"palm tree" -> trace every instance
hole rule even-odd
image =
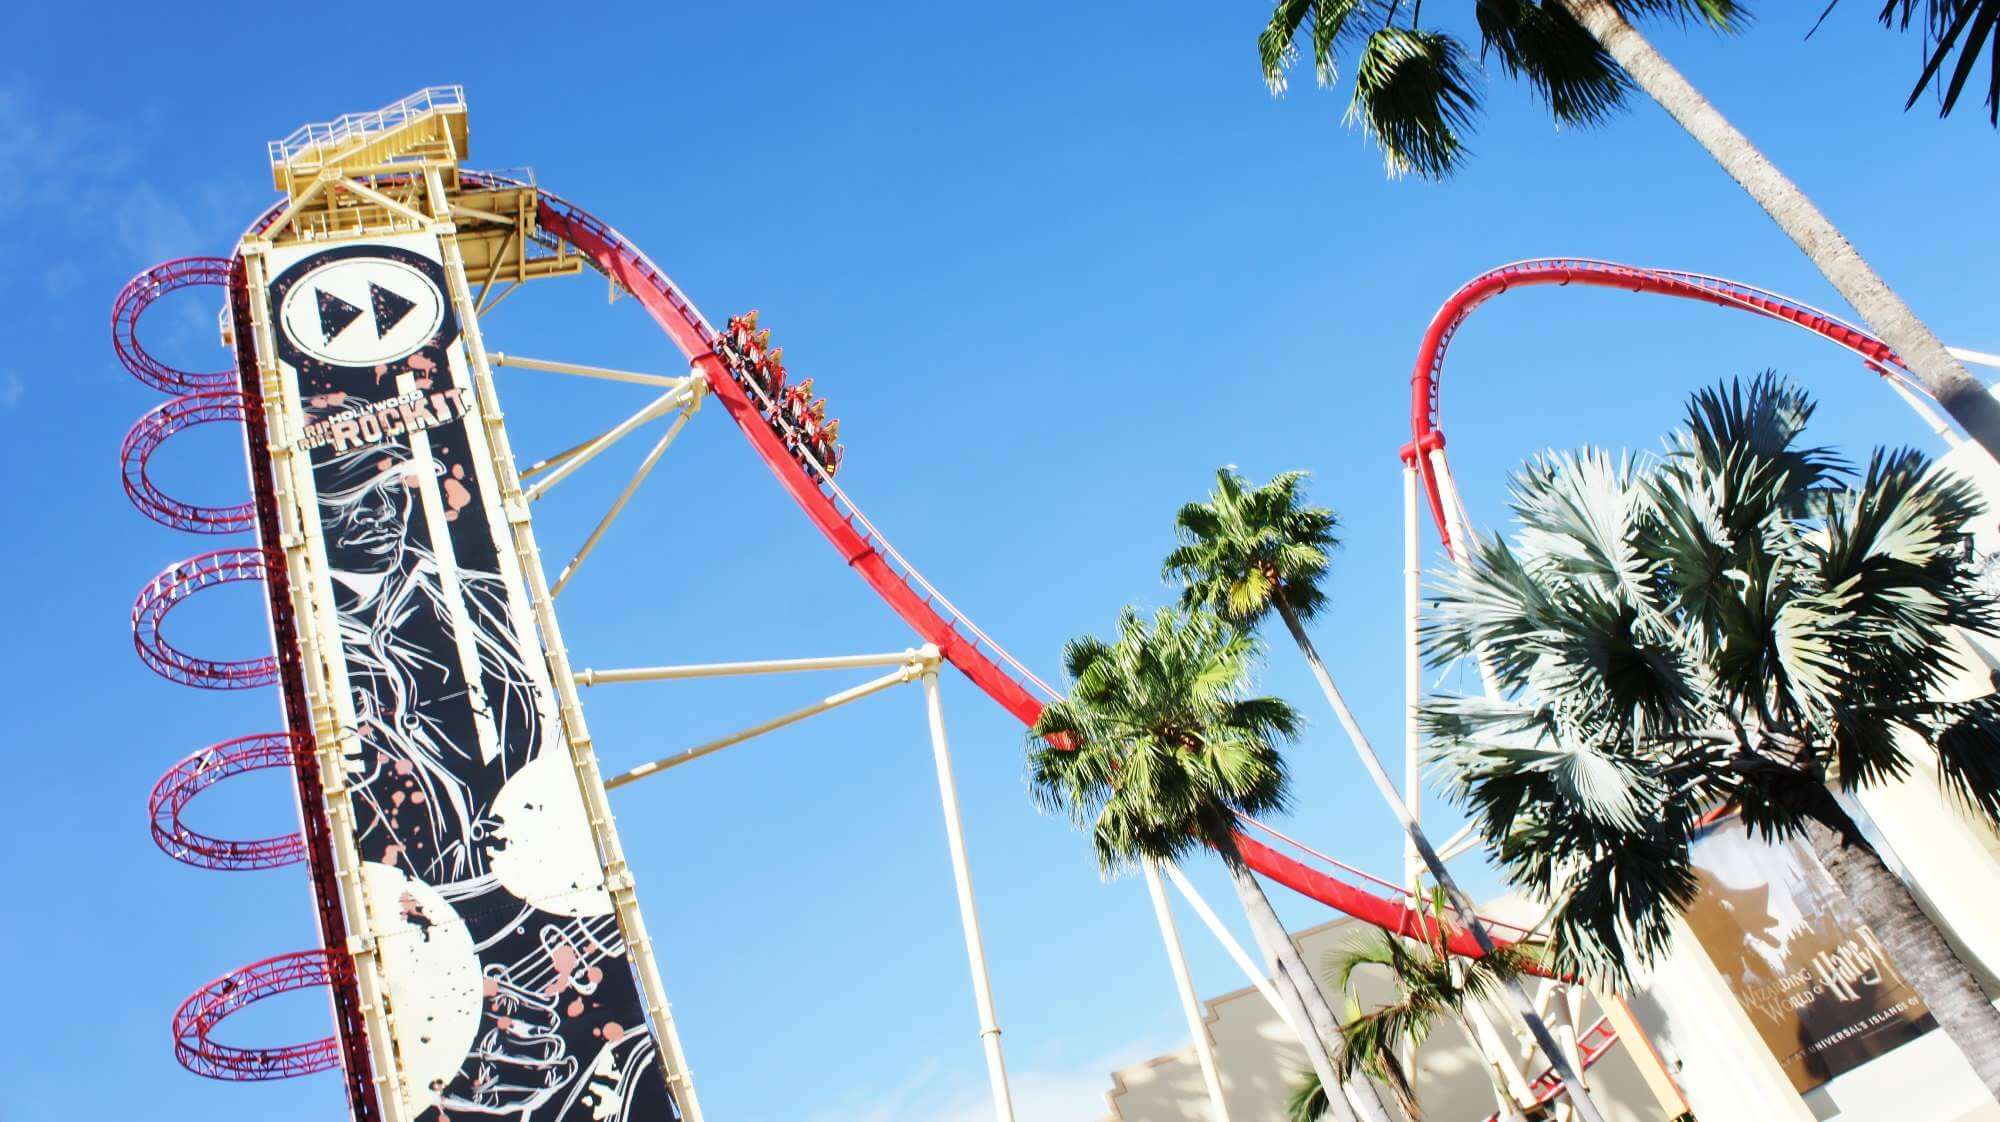
[[[1232,467],[1217,472],[1217,485],[1207,502],[1187,503],[1175,517],[1180,544],[1164,560],[1163,576],[1181,582],[1183,607],[1212,612],[1230,624],[1249,630],[1274,612],[1281,618],[1354,747],[1357,756],[1452,907],[1456,921],[1473,935],[1484,953],[1496,954],[1500,949],[1398,793],[1324,665],[1303,625],[1326,603],[1319,582],[1327,572],[1330,550],[1336,546],[1337,518],[1330,509],[1306,505],[1302,492],[1304,472],[1287,472],[1252,490]],[[1507,986],[1517,1012],[1559,1075],[1584,1122],[1602,1122],[1593,1102],[1517,979]]]
[[[1634,84],[1645,91],[1687,131],[1791,238],[1876,335],[1892,346],[1925,389],[1988,453],[2000,460],[2000,405],[1874,270],[1825,215],[1643,37],[1628,16],[1660,16],[1728,31],[1742,21],[1744,6],[1735,0],[1476,0],[1471,15],[1480,29],[1482,55],[1495,56],[1505,74],[1525,80],[1560,126],[1601,122],[1621,107]],[[1308,39],[1316,77],[1322,86],[1335,83],[1341,51],[1358,41],[1348,119],[1377,141],[1392,176],[1413,171],[1427,178],[1444,178],[1469,155],[1463,141],[1481,104],[1470,55],[1456,37],[1423,24],[1421,0],[1278,0],[1258,43],[1264,75],[1274,92],[1282,92],[1302,35]],[[1930,9],[1961,13],[1977,5],[1984,20],[2000,13],[1996,0],[1924,0]],[[1884,0],[1891,9],[1916,1]],[[1968,46],[1961,69],[1978,53]]]
[[[1249,670],[1261,651],[1257,640],[1204,613],[1183,614],[1164,609],[1149,621],[1128,607],[1121,615],[1115,643],[1085,635],[1068,643],[1063,654],[1070,692],[1045,708],[1030,733],[1030,788],[1041,807],[1064,813],[1089,832],[1100,868],[1109,875],[1146,860],[1171,862],[1208,848],[1221,856],[1259,942],[1276,963],[1273,985],[1284,996],[1309,1058],[1328,1085],[1339,1085],[1331,1060],[1336,1038],[1330,1008],[1321,1019],[1308,1015],[1311,1002],[1326,1004],[1260,884],[1241,861],[1235,841],[1236,815],[1279,811],[1286,805],[1287,771],[1279,744],[1296,736],[1300,716],[1280,698],[1246,696]],[[1362,1082],[1350,1090],[1373,1122],[1388,1118],[1369,1086]]]
[[[1502,697],[1437,697],[1421,713],[1433,750],[1506,871],[1551,900],[1555,969],[1619,981],[1663,948],[1697,888],[1688,848],[1703,814],[1727,806],[1765,837],[1804,836],[1910,983],[1995,1096],[2000,1098],[2000,1020],[1975,979],[1829,789],[1861,789],[1897,778],[1913,766],[1910,744],[1929,745],[1945,786],[2000,822],[2000,694],[1942,701],[1942,690],[1955,673],[1954,634],[2000,632],[2000,604],[1982,584],[1968,526],[1983,510],[1971,485],[1912,451],[1876,451],[1858,477],[1836,453],[1800,443],[1814,406],[1802,391],[1770,375],[1697,393],[1663,458],[1617,459],[1598,451],[1538,457],[1515,476],[1513,505],[1522,526],[1517,542],[1490,541],[1449,576],[1424,643],[1438,665],[1475,654],[1490,667]]]
[[[1380,930],[1365,933],[1330,953],[1325,960],[1328,980],[1348,996],[1348,1015],[1341,1027],[1343,1049],[1334,1067],[1346,1079],[1363,1072],[1390,1087],[1406,1114],[1415,1121],[1423,1118],[1412,1077],[1403,1056],[1414,1056],[1440,1022],[1456,1022],[1477,1050],[1479,1038],[1468,1009],[1498,996],[1506,985],[1530,973],[1536,964],[1535,956],[1517,944],[1501,948],[1495,955],[1472,959],[1456,958],[1447,951],[1446,901],[1435,895],[1429,900],[1422,938],[1408,939]],[[1382,1006],[1365,1010],[1355,983],[1356,972],[1369,967],[1385,969],[1396,982],[1398,997]],[[1483,1062],[1504,1119],[1520,1122],[1523,1111],[1491,1062]],[[1311,1110],[1318,1078],[1308,1071],[1293,1096],[1296,1111]]]

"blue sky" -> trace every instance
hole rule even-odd
[[[1833,306],[1827,287],[1753,205],[1649,102],[1602,130],[1557,132],[1519,90],[1495,81],[1470,170],[1446,186],[1386,182],[1372,149],[1338,123],[1345,94],[1267,95],[1255,70],[1261,4],[1006,5],[580,5],[512,15],[488,5],[274,20],[258,8],[31,5],[15,16],[0,73],[0,189],[16,265],[0,275],[0,470],[18,483],[4,495],[9,781],[1,785],[2,957],[15,964],[0,1040],[7,1117],[334,1118],[344,1109],[334,1077],[235,1087],[190,1077],[172,1061],[166,1017],[186,992],[229,967],[315,939],[301,870],[217,875],[177,866],[147,841],[145,792],[168,763],[210,741],[273,727],[274,696],[201,694],[157,680],[132,658],[126,618],[134,590],[171,561],[217,545],[159,529],[128,507],[115,480],[119,437],[158,398],[117,367],[105,332],[109,302],[126,277],[165,256],[220,253],[269,196],[264,140],[441,81],[468,86],[475,166],[522,166],[634,236],[713,318],[759,306],[794,366],[829,396],[850,449],[842,480],[942,588],[1045,675],[1069,635],[1108,628],[1121,603],[1157,604],[1171,514],[1227,462],[1255,475],[1306,467],[1347,526],[1320,643],[1384,751],[1395,751],[1400,693],[1397,473],[1410,361],[1427,317],[1461,280],[1517,257],[1570,253],[1722,273]],[[918,695],[896,692],[617,794],[621,826],[710,1118],[979,1118],[983,1078]],[[1949,342],[1999,352],[1992,201],[2000,147],[1982,120],[1900,112],[1916,54],[1850,2],[1805,44],[1815,5],[1779,5],[1740,39],[1660,28],[1657,42],[1817,201]],[[1776,366],[1821,393],[1821,436],[1847,446],[1927,440],[1916,420],[1841,351],[1746,316],[1605,292],[1537,290],[1496,302],[1460,334],[1445,381],[1444,414],[1455,463],[1482,522],[1498,522],[1506,469],[1545,445],[1654,446],[1691,387]],[[1100,884],[1081,838],[1027,803],[1018,726],[953,679],[945,693],[1006,1040],[1025,1119],[1095,1120],[1109,1068],[1183,1043],[1164,963],[1138,883]],[[580,667],[897,648],[907,636],[812,533],[717,414],[691,427],[562,603],[566,638]],[[607,767],[661,755],[848,684],[827,679],[600,688],[585,699]],[[1287,650],[1274,650],[1264,682],[1314,718],[1295,753],[1296,832],[1367,867],[1393,871],[1399,845]],[[668,370],[676,357],[629,301],[608,307],[595,277],[525,293],[490,317],[490,344],[517,353]],[[563,447],[637,405],[632,393],[509,372],[501,388],[523,454]],[[161,477],[189,499],[234,500],[245,470],[233,433],[195,432],[161,454]],[[566,557],[642,451],[633,446],[557,489],[537,523],[546,553]],[[187,607],[171,626],[188,647],[250,655],[266,645],[258,597],[231,589]],[[276,832],[293,816],[284,781],[260,775],[193,808],[213,831]],[[203,368],[222,365],[208,293],[157,307],[148,342]],[[323,1000],[307,993],[244,1013],[231,1040],[293,1040],[325,1031]],[[1189,938],[1201,989],[1240,985],[1219,949]],[[1318,922],[1316,906],[1280,898],[1288,921]],[[1225,905],[1222,878],[1204,867],[1196,881]]]

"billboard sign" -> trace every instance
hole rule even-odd
[[[314,560],[308,573],[318,618],[299,621],[314,632],[343,738],[336,797],[345,800],[368,915],[358,931],[375,939],[406,1113],[422,1120],[499,1116],[525,1121],[660,1122],[678,1118],[591,828],[505,515],[469,367],[436,236],[420,234],[358,242],[289,244],[269,251],[266,298],[286,392],[287,434],[311,471],[295,483]]]
[[[1753,837],[1733,815],[1708,828],[1691,849],[1700,882],[1699,896],[1685,915],[1689,926],[1794,1087],[1802,1094],[1926,1033],[1936,1025],[1921,998],[1900,977],[1881,944],[1809,848],[1797,840],[1773,844]]]

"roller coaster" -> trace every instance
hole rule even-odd
[[[226,738],[173,764],[151,792],[151,836],[170,857],[204,869],[253,870],[307,863],[314,882],[323,945],[233,969],[196,990],[171,1017],[176,1056],[189,1070],[221,1080],[263,1080],[342,1068],[356,1119],[428,1117],[438,1098],[395,1086],[382,1069],[408,1060],[380,1040],[384,982],[356,960],[367,927],[336,796],[352,786],[328,737],[327,700],[311,690],[308,649],[326,624],[299,611],[303,525],[288,521],[285,466],[272,460],[312,444],[287,426],[307,415],[407,432],[451,420],[425,411],[426,365],[406,357],[415,389],[378,411],[283,413],[278,388],[272,319],[260,257],[293,242],[309,247],[385,231],[440,230],[449,304],[459,309],[472,398],[491,401],[488,367],[510,364],[658,387],[661,398],[592,439],[525,468],[513,465],[494,407],[488,420],[505,518],[526,534],[526,505],[626,435],[671,413],[679,415],[552,587],[543,581],[531,537],[515,539],[538,622],[552,633],[548,602],[596,545],[682,426],[712,397],[782,491],[868,589],[910,629],[920,647],[890,655],[683,668],[651,677],[892,666],[881,687],[921,678],[947,663],[1024,725],[1058,694],[913,566],[837,480],[839,423],[805,383],[788,383],[781,352],[751,312],[717,328],[638,246],[600,218],[522,175],[464,170],[463,91],[439,86],[381,110],[305,128],[270,147],[274,183],[286,194],[251,225],[235,255],[173,260],[141,272],[116,297],[110,322],[118,360],[143,384],[171,396],[136,422],[120,450],[124,490],[138,510],[165,526],[202,535],[257,533],[257,545],[220,548],[170,566],[143,587],[131,610],[138,657],[163,678],[201,689],[230,690],[279,685],[288,729]],[[1439,390],[1451,339],[1472,311],[1499,294],[1531,285],[1587,285],[1695,300],[1788,323],[1848,349],[1921,411],[1926,409],[1892,350],[1865,332],[1827,313],[1762,289],[1699,274],[1556,257],[1515,263],[1480,275],[1453,294],[1429,324],[1412,372],[1411,439],[1403,448],[1413,597],[1418,492],[1442,543],[1455,556],[1473,535],[1446,459]],[[529,281],[589,269],[641,306],[688,364],[685,377],[624,371],[486,352],[476,332],[479,315]],[[1424,922],[1406,884],[1350,866],[1260,822],[1244,819],[1237,845],[1254,871],[1336,911],[1392,932],[1420,934]],[[179,650],[164,633],[170,611],[199,591],[232,581],[263,584],[271,601],[275,654],[233,661]],[[152,478],[150,460],[170,438],[202,424],[242,424],[257,491],[246,502],[206,506],[173,497]],[[196,831],[183,816],[195,798],[224,779],[267,768],[291,771],[300,797],[301,831],[274,837],[227,840]],[[233,365],[214,371],[181,370],[145,350],[137,330],[144,312],[164,297],[189,288],[220,289]],[[217,1025],[247,1005],[281,992],[329,986],[338,1030],[324,1039],[277,1047],[237,1047],[215,1039]],[[596,837],[624,943],[631,948],[674,1096],[673,1117],[701,1117],[658,987],[614,835]],[[623,784],[852,699],[841,696],[740,735],[601,780],[571,697],[574,686],[618,680],[620,672],[570,671],[553,634],[549,655],[586,802]],[[999,1116],[1012,1117],[968,880],[959,886]],[[951,839],[962,874],[963,854],[934,691],[932,717]],[[321,292],[327,346],[367,306]],[[409,312],[404,295],[374,296],[377,335],[387,336]],[[1602,1021],[1582,1034],[1585,1063],[1611,1048],[1616,1034]],[[1470,934],[1452,931],[1449,949],[1477,956]],[[553,1102],[521,1117],[572,1117]],[[1544,1099],[1558,1092],[1546,1075],[1534,1085]]]

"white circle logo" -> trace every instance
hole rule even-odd
[[[283,330],[299,351],[335,366],[364,368],[390,363],[411,355],[435,338],[444,319],[445,301],[430,278],[414,266],[382,257],[350,257],[333,260],[300,276],[288,290],[279,313]]]

